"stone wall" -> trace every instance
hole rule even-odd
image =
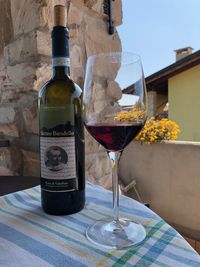
[[[73,0],[69,1],[43,0],[9,0],[5,1],[1,1],[0,20],[0,98],[0,132],[1,136],[11,141],[11,148],[0,149],[0,175],[5,175],[5,173],[24,175],[39,175],[38,132],[37,101],[37,94],[40,87],[44,82],[51,77],[51,47],[50,32],[53,22],[53,6],[56,4],[66,4],[68,12],[68,24],[70,35],[71,74],[74,81],[83,87],[85,64],[88,56],[96,53],[110,51],[121,51],[121,43],[117,31],[113,35],[109,35],[107,31],[106,15],[103,12],[103,0]],[[104,150],[90,137],[86,134],[86,176],[88,180],[110,187],[110,165]],[[122,15],[121,0],[115,0],[113,3],[113,18],[115,27],[122,23]]]

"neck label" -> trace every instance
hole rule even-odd
[[[60,66],[65,66],[70,67],[70,58],[66,57],[55,57],[53,58],[52,59],[52,63],[53,67]]]

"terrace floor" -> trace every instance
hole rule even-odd
[[[200,241],[197,241],[193,239],[185,237],[186,236],[183,236],[192,247],[200,254]]]

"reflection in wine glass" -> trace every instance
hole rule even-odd
[[[109,248],[122,248],[131,246],[139,243],[144,240],[146,233],[143,226],[127,219],[123,219],[119,217],[119,197],[118,174],[118,166],[119,160],[124,148],[129,144],[142,129],[146,120],[146,89],[144,81],[144,77],[140,57],[134,54],[128,53],[109,53],[92,56],[88,59],[84,86],[83,105],[84,120],[85,126],[90,134],[105,148],[112,162],[113,170],[113,218],[105,218],[96,222],[88,228],[86,234],[88,239],[94,243]]]

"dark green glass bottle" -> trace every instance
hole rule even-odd
[[[39,118],[40,144],[41,188],[41,197],[42,207],[44,211],[50,214],[58,215],[71,214],[79,211],[84,207],[85,201],[85,188],[84,135],[82,115],[82,92],[79,86],[74,83],[70,78],[70,64],[69,57],[68,30],[63,24],[64,18],[58,19],[63,13],[64,6],[55,6],[56,23],[52,31],[52,56],[53,74],[52,79],[46,82],[39,91]]]

